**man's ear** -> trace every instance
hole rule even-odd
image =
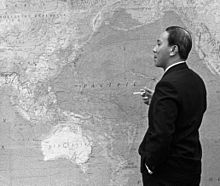
[[[176,45],[174,45],[170,47],[170,56],[175,56],[178,52],[178,46]]]

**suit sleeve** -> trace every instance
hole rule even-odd
[[[149,127],[147,132],[148,134],[144,146],[145,151],[143,155],[144,155],[143,159],[145,164],[154,172],[158,166],[164,162],[167,158],[170,152],[173,135],[175,131],[175,123],[177,118],[178,112],[178,96],[177,92],[173,86],[168,82],[159,82],[155,88],[154,99],[152,107],[152,118],[148,120],[150,121]]]

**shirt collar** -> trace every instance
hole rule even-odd
[[[169,66],[165,69],[165,72],[167,72],[170,68],[179,64],[185,63],[187,61],[182,61],[175,63]]]

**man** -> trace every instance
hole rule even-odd
[[[171,26],[165,30],[157,41],[157,45],[153,48],[155,66],[163,68],[165,72],[163,76],[156,86],[152,98],[149,90],[145,91],[142,95],[146,103],[150,103],[148,114],[149,126],[147,131],[139,148],[139,153],[141,157],[141,169],[144,186],[199,186],[201,171],[201,158],[202,154],[200,141],[199,138],[199,130],[206,107],[206,89],[203,80],[193,71],[186,65],[186,60],[192,47],[192,41],[190,33],[184,28],[177,26]]]

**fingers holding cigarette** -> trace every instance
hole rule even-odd
[[[141,95],[143,98],[144,103],[148,105],[149,105],[153,94],[153,90],[152,90],[148,88],[144,87],[144,89],[140,89],[140,91],[134,92],[133,91],[133,95]]]
[[[144,89],[140,89],[140,91],[134,92],[133,91],[133,95],[140,95],[144,97],[147,96],[152,96],[153,92],[154,91],[150,89],[145,87]]]

